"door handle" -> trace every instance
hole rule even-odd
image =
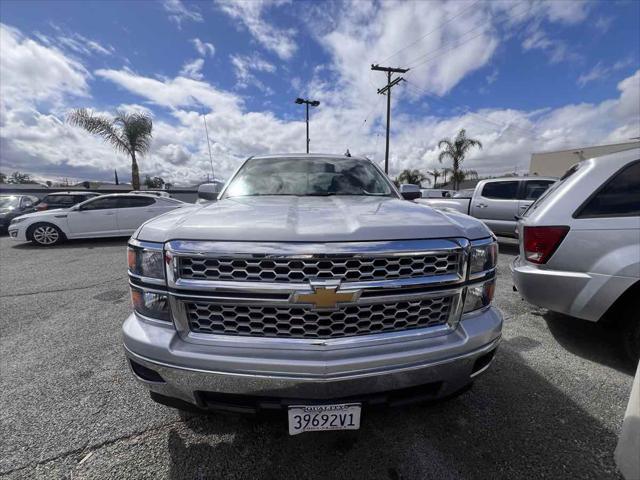
[[[480,203],[475,205],[477,206],[475,207],[482,208],[486,208],[487,206],[486,204]]]
[[[116,213],[114,212],[105,212],[102,214],[107,215],[113,215]]]
[[[526,209],[531,205],[522,205],[518,208],[522,209]]]

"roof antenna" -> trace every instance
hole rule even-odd
[[[351,153],[350,153],[349,149],[347,149],[344,155],[347,157],[351,157]]]

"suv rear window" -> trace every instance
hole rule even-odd
[[[518,190],[518,181],[505,181],[503,182],[488,182],[483,188],[481,195],[486,198],[505,199],[516,199]]]
[[[577,212],[576,218],[603,217],[632,216],[636,216],[640,215],[640,160],[636,160],[619,171],[604,184]]]

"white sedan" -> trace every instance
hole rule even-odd
[[[54,245],[65,239],[130,236],[145,221],[169,211],[188,205],[184,202],[170,198],[138,194],[112,194],[93,198],[68,209],[58,209],[42,211],[16,217],[7,228],[11,239],[22,241],[31,241],[37,245],[48,246]]]

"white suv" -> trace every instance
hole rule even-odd
[[[533,204],[518,223],[520,254],[512,264],[513,282],[523,298],[532,304],[589,321],[610,321],[622,332],[626,353],[637,360],[640,354],[640,148],[586,160],[574,166]]]

